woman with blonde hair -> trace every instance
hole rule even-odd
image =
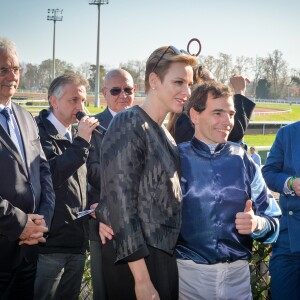
[[[110,125],[104,138],[101,150],[101,194],[99,206],[103,222],[112,225],[113,239],[106,242],[102,249],[103,261],[103,270],[107,299],[157,299],[172,300],[178,298],[178,272],[174,251],[181,224],[181,193],[179,173],[179,159],[176,144],[163,124],[164,119],[169,112],[180,113],[186,101],[190,98],[193,81],[193,68],[196,63],[196,58],[183,51],[172,46],[157,48],[150,56],[146,63],[145,84],[146,98],[140,106],[135,106],[117,114]]]

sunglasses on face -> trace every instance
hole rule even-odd
[[[175,47],[171,45],[170,47],[169,45],[160,57],[154,66],[151,72],[154,72],[159,63],[167,52],[170,50],[175,54],[178,55],[183,54],[190,55],[190,53],[186,51],[181,49],[182,50],[180,50]]]
[[[131,87],[127,87],[123,89],[122,89],[118,87],[114,87],[110,89],[106,88],[110,93],[113,96],[118,96],[122,91],[128,95],[132,95],[133,93],[133,88]]]

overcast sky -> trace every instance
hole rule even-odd
[[[276,49],[281,51],[290,68],[300,69],[300,41],[299,37],[300,19],[300,0],[254,0],[250,1],[222,0],[212,0],[208,1],[194,0],[110,0],[108,5],[101,5],[100,63],[109,67],[118,67],[120,62],[126,62],[130,60],[145,60],[153,50],[163,45],[171,44],[184,50],[189,39],[196,37],[202,41],[202,55],[212,55],[216,57],[221,52],[235,56],[265,57]],[[89,0],[0,0],[0,36],[13,40],[17,45],[21,62],[38,64],[43,60],[52,59],[53,35],[53,21],[47,21],[47,9],[63,8],[63,21],[56,23],[56,57],[77,66],[85,62],[96,64],[97,23],[98,10],[96,5],[89,5]]]

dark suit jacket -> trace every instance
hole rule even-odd
[[[94,116],[96,118],[100,121],[100,123],[104,128],[108,128],[108,127],[110,123],[113,118],[112,114],[111,113],[108,108],[107,106],[106,109],[102,112]]]
[[[91,140],[92,147],[87,161],[88,177],[89,186],[88,191],[88,207],[93,204],[99,202],[100,196],[100,146],[104,137],[98,134],[94,133]],[[99,120],[101,126],[107,129],[113,117],[108,108],[108,106],[104,111],[94,116],[96,118]],[[99,222],[91,217],[89,223],[89,240],[100,241],[98,230]]]
[[[49,228],[50,226],[53,214],[55,198],[52,186],[50,170],[40,143],[37,126],[31,114],[16,104],[12,102],[12,109],[20,130],[26,158],[26,163],[24,163],[15,145],[1,125],[0,126],[0,160],[1,172],[0,197],[0,262],[1,268],[9,270],[18,263],[24,254],[24,249],[33,250],[34,246],[18,246],[19,237],[23,230],[27,221],[27,214],[33,213],[42,214]]]
[[[300,144],[300,123],[299,121],[283,127],[277,132],[276,138],[271,148],[265,164],[262,170],[263,176],[268,186],[272,191],[280,193],[279,204],[282,211],[282,216],[280,220],[280,231],[278,239],[273,245],[273,256],[283,254],[289,255],[291,253],[300,252],[300,241],[299,237],[300,221],[300,196],[298,196],[294,193],[290,194],[289,193],[285,194],[285,183],[288,178],[294,176],[298,178],[300,177],[300,158],[299,154]]]

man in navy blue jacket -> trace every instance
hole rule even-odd
[[[277,134],[275,141],[271,148],[270,152],[262,172],[268,187],[273,191],[280,193],[279,204],[282,210],[282,217],[280,220],[280,232],[277,242],[273,246],[270,263],[271,285],[272,299],[278,300],[287,299],[299,299],[300,295],[300,241],[299,237],[300,221],[300,162],[299,158],[300,136],[300,122],[296,122],[280,129]]]
[[[181,233],[176,247],[178,260],[179,278],[179,299],[252,299],[248,261],[251,257],[252,243],[253,239],[266,243],[275,242],[279,231],[279,223],[277,219],[281,212],[275,200],[268,191],[259,169],[253,161],[237,143],[227,142],[228,137],[233,127],[235,111],[233,99],[229,88],[225,85],[212,82],[201,85],[193,92],[188,104],[188,109],[191,120],[195,126],[195,135],[190,142],[183,143],[178,146],[180,155],[181,167],[181,184],[183,197]]]

